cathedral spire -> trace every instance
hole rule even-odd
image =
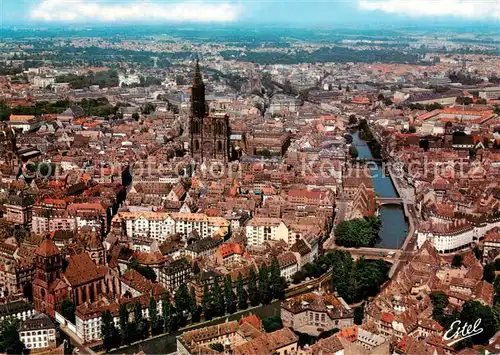
[[[194,78],[193,87],[200,86],[204,86],[199,64],[199,60],[197,57],[196,59],[194,73]]]
[[[198,58],[197,57],[195,64],[194,72],[193,85],[191,89],[191,113],[192,117],[199,118],[203,118],[206,112],[205,97],[205,88],[202,77],[199,64]]]

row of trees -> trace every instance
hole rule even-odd
[[[442,109],[444,106],[436,102],[435,103],[424,105],[425,104],[416,103],[412,103],[407,106],[412,110],[421,110],[432,111],[436,109]]]
[[[323,254],[312,263],[307,264],[293,276],[293,282],[297,284],[308,277],[315,278],[324,275],[328,270],[333,269],[332,282],[332,289],[337,291],[341,297],[345,299],[348,303],[359,302],[377,294],[382,284],[388,280],[389,265],[382,260],[367,260],[361,258],[354,262],[349,252],[337,250],[335,252]],[[363,316],[363,312],[361,308],[357,313],[358,322]]]
[[[248,302],[253,307],[263,304],[269,304],[274,299],[285,299],[286,281],[281,277],[279,263],[274,257],[269,268],[264,263],[259,269],[258,275],[250,269],[247,289],[244,288],[243,278],[241,274],[238,275],[236,290],[236,296],[232,289],[232,282],[229,275],[224,281],[222,289],[217,281],[210,291],[206,285],[201,303],[202,310],[205,320],[209,320],[216,316],[222,316],[226,313],[230,314],[234,313],[237,309],[243,310],[248,308]]]
[[[336,226],[334,231],[336,244],[341,246],[350,247],[371,247],[375,245],[377,240],[379,231],[381,227],[381,219],[377,216],[367,216],[367,217],[343,221]]]
[[[359,123],[360,138],[367,142],[367,144],[370,149],[372,156],[376,159],[382,159],[381,150],[382,149],[381,145],[374,136],[366,120],[367,119],[361,119]]]
[[[273,258],[270,267],[263,265],[259,268],[258,276],[252,269],[249,274],[249,280],[247,289],[245,289],[242,274],[237,277],[236,294],[233,290],[233,285],[230,276],[222,280],[218,279],[210,290],[206,284],[200,306],[197,304],[195,290],[192,286],[189,290],[185,283],[180,286],[175,295],[172,303],[168,294],[162,301],[162,313],[160,317],[157,312],[157,304],[155,299],[151,296],[149,308],[149,321],[143,317],[140,303],[134,303],[131,318],[129,308],[124,304],[120,305],[119,313],[120,323],[118,328],[114,326],[113,317],[110,311],[103,312],[101,329],[104,346],[108,351],[121,345],[127,345],[134,341],[146,338],[150,334],[155,335],[163,332],[172,333],[176,331],[181,327],[186,325],[189,317],[192,323],[200,322],[202,315],[207,322],[213,318],[235,313],[238,309],[242,310],[247,309],[249,305],[254,306],[261,304],[268,304],[274,299],[285,299],[286,281],[280,276],[280,269],[277,259]]]
[[[354,63],[363,62],[369,63],[376,62],[405,63],[419,63],[419,58],[418,54],[389,49],[379,50],[365,49],[367,50],[354,50],[349,48],[339,47],[322,47],[312,52],[304,51],[296,51],[292,53],[288,53],[276,51],[268,51],[264,52],[254,51],[247,51],[242,56],[240,51],[232,50],[221,51],[220,54],[227,60],[233,60],[236,58],[241,61],[250,62],[261,64],[292,64],[324,62],[337,62],[341,63],[354,62]]]
[[[379,292],[381,285],[387,281],[388,277],[389,268],[388,264],[381,259],[377,260],[368,260],[361,258],[354,262],[349,252],[336,250],[329,257],[332,267],[335,271],[332,275],[332,288],[337,291],[340,296],[348,303],[353,303],[368,299],[370,297],[374,296]]]
[[[125,106],[130,106],[130,104],[122,103],[118,103],[115,105],[110,104],[106,98],[102,97],[103,98],[91,99],[83,99],[79,102],[72,102],[68,100],[60,100],[52,103],[47,101],[42,101],[34,103],[32,106],[20,106],[11,108],[4,102],[0,102],[0,121],[4,121],[8,120],[11,114],[28,115],[32,115],[39,116],[45,114],[60,114],[74,103],[80,105],[85,112],[85,116],[93,116],[104,117],[113,116],[116,118],[122,118],[121,114],[119,111],[120,107]]]
[[[99,85],[100,88],[111,87],[115,87],[119,85],[118,73],[114,70],[108,70],[110,71],[97,72],[95,73],[91,72],[86,75],[66,74],[56,77],[56,83],[69,83],[73,89],[82,89],[88,87],[92,85]]]

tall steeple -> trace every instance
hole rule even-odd
[[[203,118],[206,112],[205,97],[205,88],[200,70],[198,57],[195,64],[193,85],[191,91],[191,113],[192,117],[197,118]]]

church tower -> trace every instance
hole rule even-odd
[[[197,58],[195,66],[193,85],[191,89],[191,104],[190,127],[190,148],[192,157],[201,162],[203,156],[202,147],[202,143],[203,139],[202,132],[203,120],[206,114],[205,93],[205,88],[201,74],[198,60]]]
[[[195,65],[193,85],[191,89],[191,116],[194,118],[199,118],[203,119],[206,113],[205,92],[205,86],[202,77],[199,65],[198,58]]]
[[[193,85],[191,88],[191,99],[190,130],[190,147],[191,155],[196,161],[201,162],[207,159],[214,159],[227,161],[229,157],[229,146],[230,142],[229,137],[230,133],[229,124],[229,117],[224,114],[218,114],[210,117],[205,99],[205,88],[200,69],[198,60],[196,60],[194,71],[194,76]]]
[[[36,267],[33,285],[33,298],[35,309],[40,312],[45,312],[54,317],[55,312],[58,308],[67,291],[65,287],[58,287],[61,280],[62,267],[63,259],[60,252],[52,240],[47,237],[42,242],[39,247],[35,252],[35,261]]]

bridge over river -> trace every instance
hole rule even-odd
[[[403,205],[403,199],[399,197],[377,197],[376,200],[378,206],[389,205]]]

